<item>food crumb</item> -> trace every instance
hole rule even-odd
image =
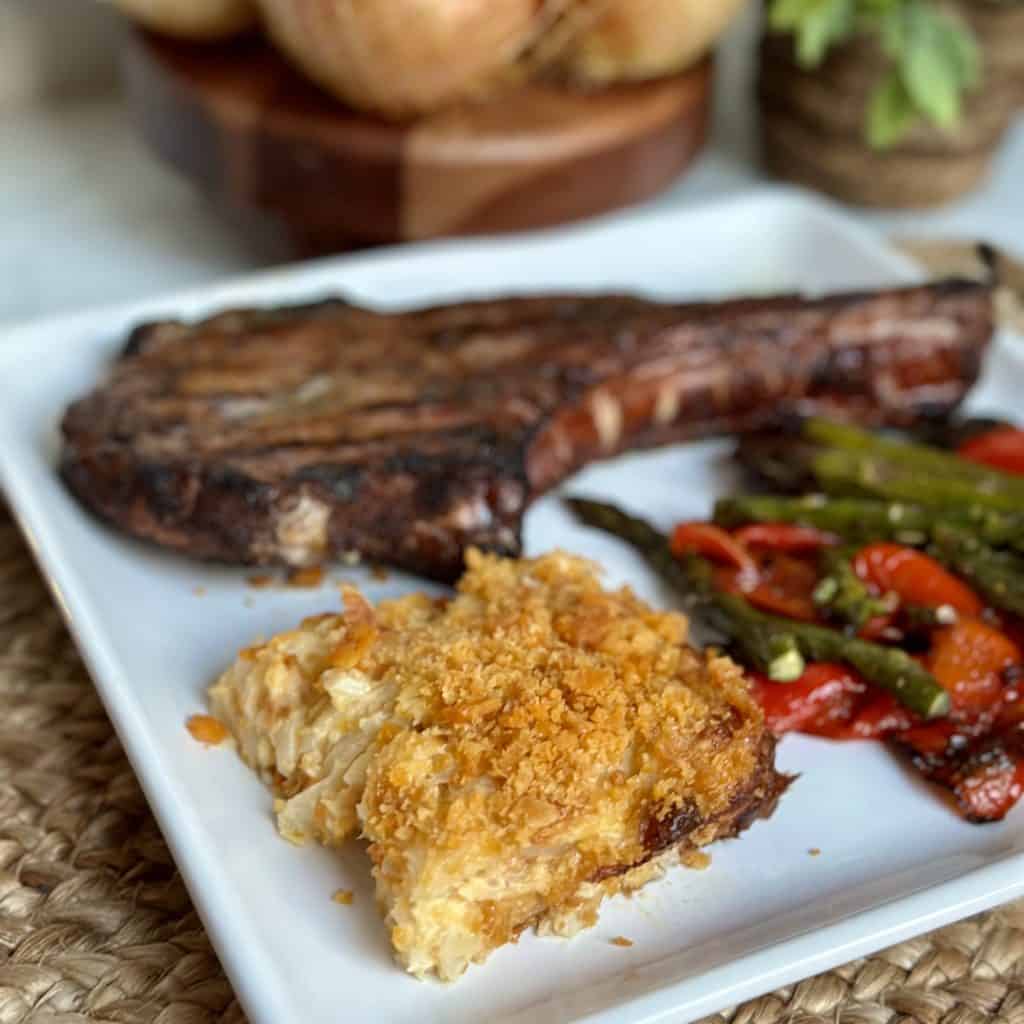
[[[244,606],[249,608],[254,607],[255,602],[251,596],[246,596],[243,601]]]
[[[693,870],[705,870],[711,865],[711,856],[703,851],[691,850],[682,853],[680,856],[680,862],[686,867]]]
[[[260,574],[247,577],[247,582],[250,587],[261,589],[271,586],[273,582],[273,577],[265,574]]]
[[[324,576],[324,570],[322,566],[314,566],[292,571],[287,578],[287,585],[291,587],[308,588],[313,588],[318,586],[322,583]]]
[[[616,936],[610,940],[610,944],[617,946],[626,948],[631,947],[634,945],[633,941],[623,936]]]
[[[389,572],[386,567],[378,565],[373,565],[370,570],[372,578],[377,581],[383,582],[389,580]]]
[[[195,596],[200,597],[206,594],[206,587],[199,585],[194,587],[192,592]]]
[[[818,857],[821,853],[820,848],[813,847],[808,850],[808,854],[813,857]]]
[[[219,720],[211,716],[203,714],[196,714],[189,717],[186,723],[186,727],[195,740],[207,745],[218,745],[228,738],[229,732]]]
[[[333,901],[336,903],[347,906],[352,905],[354,901],[354,895],[352,891],[347,889],[338,889],[332,896]]]

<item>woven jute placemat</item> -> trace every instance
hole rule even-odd
[[[0,496],[0,1024],[102,1022],[113,1024],[244,1024],[245,1019],[70,637]],[[967,920],[708,1018],[704,1024],[1024,1024],[1024,902]],[[946,271],[973,255],[965,246],[942,244],[912,254],[930,257]]]
[[[0,505],[0,1024],[96,1022],[115,1024],[204,1024],[215,1021],[243,1024],[244,1018],[74,646],[14,524]],[[1024,904],[1015,905],[949,927],[707,1019],[710,1024],[902,1024],[913,1021],[928,1024],[1024,1024]]]

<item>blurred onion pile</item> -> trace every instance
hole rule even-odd
[[[743,0],[113,0],[118,7],[151,30],[183,38],[209,40],[224,38],[261,22],[276,45],[311,79],[351,106],[393,117],[424,113],[458,101],[488,95],[502,87],[535,76],[556,76],[585,87],[649,78],[678,72],[698,60],[718,38]]]

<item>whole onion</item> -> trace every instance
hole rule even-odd
[[[114,0],[115,5],[126,14],[153,31],[181,38],[197,40],[211,40],[227,37],[249,26],[255,21],[257,13],[252,0]]]
[[[261,12],[269,35],[288,58],[318,84],[353,107],[397,118],[425,113],[459,101],[484,95],[497,86],[554,70],[571,79],[593,85],[656,77],[683,69],[703,55],[727,25],[744,0],[112,0],[123,11],[154,31],[185,38],[212,39],[228,36],[252,24]]]
[[[584,0],[592,5],[596,20],[578,36],[563,59],[563,64],[574,78],[596,84],[625,80],[650,78],[682,70],[700,58],[717,39],[742,5],[745,0]]]
[[[278,46],[314,81],[353,106],[396,117],[424,112],[481,93],[507,75],[570,0],[259,0],[269,33]]]

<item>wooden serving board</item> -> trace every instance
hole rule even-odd
[[[453,235],[502,232],[544,226],[588,216],[647,198],[665,188],[690,162],[705,140],[711,97],[710,60],[683,74],[653,82],[581,94],[555,85],[532,84],[490,102],[466,106],[403,123],[393,123],[350,110],[305,81],[257,36],[204,47],[171,42],[134,30],[127,39],[123,62],[129,101],[142,134],[157,153],[187,175],[226,209],[268,216],[284,228],[294,248],[306,252]]]

